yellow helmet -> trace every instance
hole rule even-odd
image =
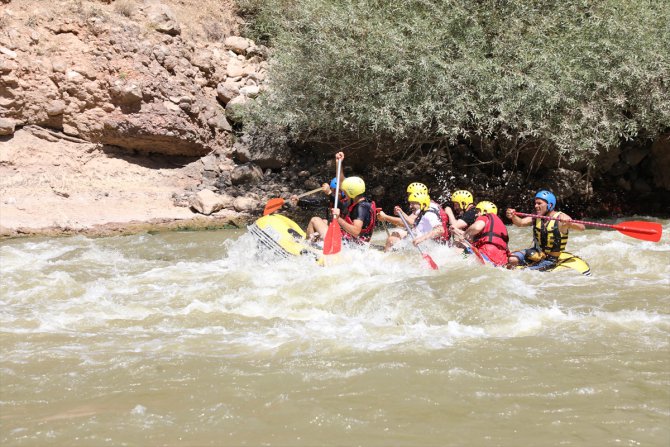
[[[427,186],[422,183],[416,182],[412,182],[414,183],[409,184],[407,188],[407,194],[417,193],[421,192],[422,193],[428,194],[428,190]]]
[[[473,204],[474,200],[473,195],[469,191],[465,190],[458,190],[451,194],[451,198],[452,202],[455,202],[459,204],[464,211],[469,205]]]
[[[430,198],[427,193],[419,192],[415,192],[410,194],[408,198],[408,202],[415,202],[420,204],[420,209],[423,210],[427,209],[430,205]]]
[[[341,188],[350,198],[354,198],[361,195],[365,192],[365,184],[362,178],[358,177],[348,177],[341,183]]]
[[[478,203],[477,202],[476,209],[479,210],[482,215],[487,214],[497,214],[497,207],[493,202],[487,201],[482,201]]]

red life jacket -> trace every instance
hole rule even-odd
[[[417,226],[423,214],[430,212],[434,213],[439,219],[442,225],[443,231],[442,235],[434,239],[441,243],[445,243],[449,242],[450,238],[449,227],[448,223],[449,219],[446,213],[442,207],[438,204],[431,201],[428,209],[420,214],[414,224],[414,226]]]
[[[376,218],[377,210],[375,202],[368,199],[365,199],[357,203],[353,203],[349,206],[347,215],[344,219],[348,224],[353,224],[353,220],[350,217],[354,208],[366,203],[370,204],[370,221],[368,225],[362,228],[358,236],[353,236],[345,231],[343,231],[343,239],[362,243],[363,242],[369,242],[376,223]]]
[[[486,219],[487,221],[483,230],[473,238],[473,245],[478,248],[479,248],[487,244],[491,244],[505,251],[508,251],[508,232],[502,220],[496,214],[486,214],[486,215],[478,217],[477,220]]]

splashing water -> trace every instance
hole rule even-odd
[[[592,278],[569,271],[542,273],[482,267],[448,247],[426,247],[440,269],[432,272],[414,248],[387,254],[375,250],[345,251],[324,269],[306,258],[268,259],[249,234],[237,231],[171,233],[92,239],[82,237],[4,241],[0,247],[2,280],[0,284],[1,361],[1,445],[333,445],[352,444],[375,445],[580,445],[588,444],[667,445],[670,439],[670,276],[668,222],[664,222],[664,238],[658,243],[643,242],[606,230],[572,234],[568,249],[591,263]],[[517,249],[530,239],[530,230],[513,228],[509,234]]]

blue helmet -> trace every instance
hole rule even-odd
[[[337,177],[335,177],[331,180],[330,185],[330,187],[333,191],[336,190],[337,186]],[[340,200],[347,198],[344,192],[341,187],[342,186],[340,183]]]
[[[548,205],[548,210],[551,211],[555,208],[556,204],[556,198],[554,194],[549,191],[545,190],[539,190],[535,196],[535,199],[540,199],[545,201]]]

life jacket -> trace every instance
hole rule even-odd
[[[434,239],[437,241],[442,243],[446,243],[450,241],[449,224],[449,219],[446,213],[442,207],[438,204],[431,201],[428,209],[419,213],[414,223],[415,228],[417,226],[424,214],[430,212],[435,214],[439,219],[442,225],[443,231],[442,235]]]
[[[568,233],[562,233],[559,228],[559,222],[554,220],[533,219],[533,237],[535,245],[539,250],[545,253],[559,253],[565,251],[568,240]],[[562,212],[557,212],[553,217],[558,217]]]
[[[486,218],[487,221],[483,230],[477,235],[473,237],[473,245],[478,248],[479,248],[487,244],[491,244],[505,251],[508,251],[508,240],[509,242],[508,233],[506,227],[502,221],[497,215],[491,214],[486,214],[477,219]]]
[[[340,198],[338,201],[338,209],[340,209],[340,217],[345,218],[348,212],[348,203]],[[330,205],[327,209],[327,221],[333,221],[332,209],[335,205],[335,200],[334,195],[328,196],[329,204]]]
[[[348,224],[353,224],[351,217],[353,210],[358,206],[363,206],[368,203],[370,207],[370,221],[368,225],[362,228],[358,236],[353,236],[343,230],[343,239],[358,242],[369,242],[376,223],[376,218],[377,210],[375,202],[366,198],[357,203],[353,203],[348,207],[347,216],[343,218]]]

